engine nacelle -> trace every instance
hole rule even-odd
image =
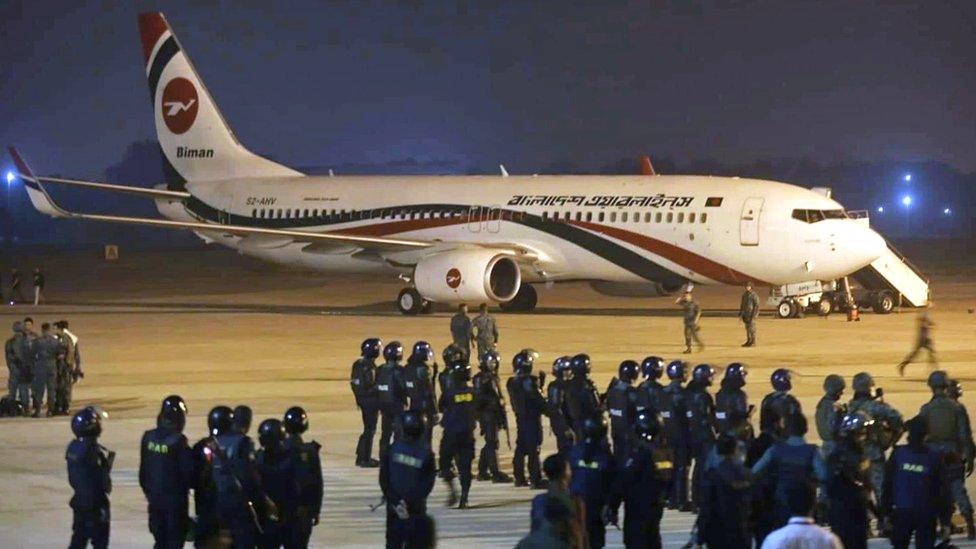
[[[594,281],[590,283],[593,290],[604,295],[619,297],[658,297],[672,295],[683,287],[683,285],[669,286],[659,283],[652,282],[640,283],[624,283],[601,281]]]
[[[521,285],[521,277],[519,267],[511,256],[494,250],[473,248],[435,253],[424,257],[417,263],[414,273],[414,283],[416,288],[424,298],[430,301],[445,303],[472,303],[505,302],[515,297]]]

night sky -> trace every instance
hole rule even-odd
[[[643,153],[681,160],[705,157],[736,164],[766,158],[803,157],[821,161],[941,161],[963,172],[976,171],[976,4],[963,1],[897,2],[716,2],[422,1],[278,2],[7,2],[0,3],[0,144],[17,143],[39,172],[100,178],[133,141],[155,138],[136,24],[138,11],[163,10],[239,138],[253,150],[294,166],[381,162],[409,158],[485,168],[504,162],[514,174],[522,167],[562,161],[596,164]]]

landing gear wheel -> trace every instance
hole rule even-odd
[[[876,314],[889,314],[894,310],[895,304],[895,299],[891,292],[885,291],[881,291],[874,297],[873,309]]]
[[[537,291],[529,284],[522,284],[514,298],[507,302],[498,304],[503,311],[510,312],[526,312],[534,310],[538,301]]]
[[[825,317],[829,315],[833,310],[833,304],[832,300],[828,296],[824,296],[817,305],[816,313],[820,316]]]
[[[416,289],[407,287],[403,289],[399,294],[397,300],[397,307],[402,314],[411,316],[416,315],[421,313],[427,303]]]
[[[796,302],[792,300],[784,300],[780,302],[777,308],[777,313],[778,317],[783,319],[792,318],[797,315],[798,308]]]

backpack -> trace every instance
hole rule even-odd
[[[873,443],[884,451],[892,447],[901,435],[901,431],[890,424],[886,418],[877,418],[863,407],[871,400],[864,400],[856,404],[852,402],[849,408],[849,413],[859,412],[874,422],[868,427],[867,436],[867,440]]]

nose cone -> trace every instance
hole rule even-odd
[[[887,244],[884,238],[879,234],[870,228],[864,227],[863,232],[860,236],[859,250],[866,262],[865,264],[870,264],[882,256],[887,249]]]

